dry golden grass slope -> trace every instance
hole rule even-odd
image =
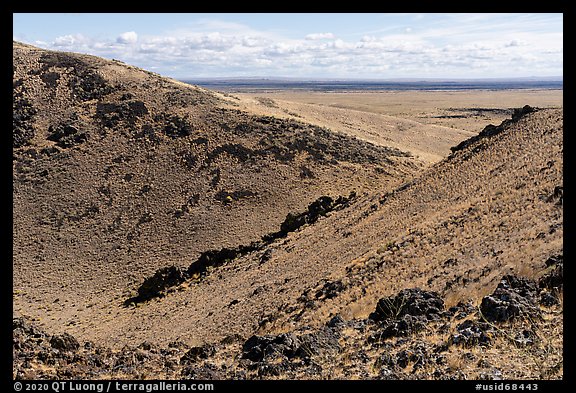
[[[253,115],[233,108],[218,94],[163,77],[119,62],[78,54],[47,51],[14,42],[13,48],[13,168],[14,188],[13,199],[14,307],[16,312],[37,318],[50,329],[70,329],[75,332],[91,332],[94,326],[102,327],[101,337],[111,341],[123,341],[126,337],[107,333],[104,320],[94,319],[93,310],[102,311],[107,319],[114,320],[124,297],[147,276],[165,265],[186,266],[203,251],[247,243],[277,229],[288,212],[301,210],[321,195],[344,195],[388,184],[392,186],[412,176],[423,164],[406,153],[386,146],[378,146],[318,127],[292,120]]]
[[[378,299],[395,293],[404,288],[418,287],[439,291],[451,306],[461,299],[480,300],[482,296],[491,292],[504,274],[511,273],[536,277],[545,268],[544,262],[549,255],[561,253],[563,248],[563,209],[550,200],[556,186],[562,186],[562,110],[547,110],[528,115],[506,132],[479,143],[478,152],[458,151],[453,158],[442,161],[391,194],[386,190],[364,194],[351,207],[335,212],[269,246],[271,258],[261,264],[261,252],[253,253],[218,268],[199,283],[131,310],[117,308],[105,325],[107,309],[93,311],[98,322],[84,331],[87,338],[133,343],[152,338],[166,343],[177,339],[206,342],[237,333],[248,335],[257,330],[261,333],[284,331],[303,326],[320,326],[331,315],[340,314],[347,319],[365,317],[372,311]],[[315,293],[328,281],[343,281],[345,288],[335,299],[327,299],[311,309],[305,309],[300,297],[306,292]]]
[[[463,301],[478,305],[483,296],[490,294],[506,273],[536,279],[544,274],[548,257],[563,254],[563,109],[545,109],[528,114],[502,128],[502,132],[481,139],[426,168],[397,150],[368,144],[308,125],[221,108],[219,97],[200,89],[184,86],[117,63],[75,55],[58,55],[15,44],[15,133],[23,142],[14,146],[14,315],[31,317],[52,334],[65,332],[115,349],[148,342],[178,351],[176,341],[192,346],[226,341],[224,349],[193,352],[210,364],[202,366],[223,377],[364,378],[384,378],[380,360],[388,348],[400,349],[422,341],[426,352],[453,333],[454,324],[427,330],[416,338],[366,348],[366,322],[341,332],[338,356],[321,357],[303,367],[288,363],[289,374],[272,374],[246,366],[239,347],[251,336],[320,329],[337,314],[346,322],[365,321],[380,299],[414,287],[438,292],[448,307]],[[415,356],[405,355],[403,377],[440,378],[474,360],[477,368],[514,366],[504,374],[508,378],[555,378],[562,375],[562,305],[546,311],[544,322],[534,324],[538,337],[547,337],[546,345],[528,350],[502,340],[463,359],[461,347],[444,347],[444,372],[431,367],[419,375]],[[172,265],[187,267],[202,251],[248,243],[278,228],[289,210],[301,211],[320,194],[345,195],[354,188],[359,194],[350,204],[260,248],[211,269],[201,279],[187,280],[165,296],[126,307],[123,302],[135,294],[139,285],[159,268]],[[164,376],[195,375],[181,358]],[[483,376],[470,368],[457,375],[472,378]]]
[[[516,90],[479,90],[449,91],[433,90],[411,91],[394,90],[388,91],[333,91],[265,90],[261,91],[233,91],[225,95],[237,106],[256,113],[269,113],[279,117],[292,117],[354,136],[374,143],[397,147],[410,152],[428,163],[435,163],[446,157],[457,142],[476,134],[487,124],[498,124],[511,115],[511,109],[528,105],[543,108],[562,108],[563,90],[522,89]]]

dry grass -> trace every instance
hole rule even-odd
[[[462,301],[477,303],[494,288],[505,273],[537,277],[547,256],[563,250],[563,210],[545,199],[557,185],[563,185],[563,110],[544,110],[527,116],[507,131],[477,145],[476,152],[463,151],[444,161],[450,147],[500,118],[467,117],[460,122],[434,117],[454,113],[449,109],[467,106],[507,108],[527,104],[543,107],[561,104],[562,92],[507,92],[419,93],[324,96],[286,93],[263,95],[252,103],[221,96],[237,106],[268,115],[286,116],[287,111],[300,114],[302,118],[382,145],[397,146],[424,157],[428,167],[413,158],[391,159],[386,165],[315,161],[301,155],[290,164],[261,162],[244,164],[232,157],[215,160],[220,172],[189,172],[176,152],[192,150],[191,138],[141,146],[117,133],[94,140],[54,159],[41,158],[21,173],[29,175],[31,167],[48,163],[48,179],[24,178],[14,182],[14,310],[29,315],[53,332],[69,331],[82,340],[93,340],[116,348],[149,340],[162,344],[177,340],[193,343],[216,341],[230,334],[277,333],[324,325],[329,315],[340,313],[346,320],[368,317],[380,298],[414,287],[440,292],[448,307]],[[359,196],[350,206],[306,226],[269,246],[274,256],[264,264],[252,253],[216,269],[205,279],[181,288],[163,299],[132,307],[122,308],[122,300],[156,269],[167,265],[188,266],[200,251],[248,243],[278,228],[288,211],[301,211],[319,195],[346,195],[355,188]],[[494,347],[467,351],[501,369],[506,377],[562,377],[562,312],[548,312],[543,321],[524,321],[518,326],[499,327]],[[259,137],[227,135],[213,122],[201,122],[208,113],[219,117],[219,108],[230,104],[200,90],[187,88],[117,64],[102,71],[111,81],[137,84],[131,92],[157,112],[171,109],[161,95],[192,94],[199,104],[183,106],[176,111],[199,123],[193,127],[211,148],[227,143],[257,145]],[[70,116],[66,93],[51,107],[42,83],[33,84],[33,75],[27,84],[42,113],[37,129],[46,131],[50,122]],[[372,375],[376,370],[363,371],[354,357],[362,339],[348,331],[344,336],[345,351],[338,369],[331,371],[330,377]],[[447,352],[448,369],[473,375],[483,372],[457,347]],[[259,195],[225,206],[214,201],[212,182],[224,190],[257,190]],[[329,300],[313,299],[315,291],[323,280],[342,280],[347,286]],[[519,328],[533,329],[539,340],[531,347],[516,347],[512,339]],[[185,217],[176,219],[173,213],[195,193],[206,193]],[[440,335],[427,328],[415,337],[429,343],[447,340],[450,331]],[[95,101],[75,108],[84,120],[92,118]],[[31,75],[24,60],[16,69],[15,78]],[[308,290],[315,306],[307,309],[299,299]],[[99,206],[98,216],[92,217],[85,208],[88,200]],[[313,178],[302,178],[300,166],[312,166]],[[369,349],[368,368],[383,351]],[[321,356],[313,359],[329,370],[332,360]],[[249,116],[239,112],[236,119],[221,118],[239,125]],[[272,314],[278,320],[258,327],[261,321]],[[154,212],[152,221],[141,221],[144,212]],[[62,299],[59,307],[52,303],[55,297]],[[235,365],[222,357],[219,364]],[[151,93],[150,86],[158,86],[157,95]]]
[[[305,121],[323,126],[380,144],[395,146],[408,150],[427,162],[437,162],[450,153],[449,148],[464,139],[479,132],[487,124],[498,124],[503,120],[510,117],[510,113],[486,112],[475,112],[474,108],[506,109],[523,106],[527,104],[542,108],[557,108],[563,106],[563,90],[523,90],[489,91],[485,90],[463,91],[398,91],[358,92],[350,91],[346,93],[286,91],[250,93],[234,93],[234,104],[253,112],[262,114],[270,112],[271,108],[261,103],[262,98],[272,100],[279,107],[273,112],[274,116],[286,117],[288,113],[296,113]]]

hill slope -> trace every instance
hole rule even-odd
[[[123,258],[85,258],[86,245],[103,248],[102,218],[107,211],[104,202],[97,209],[73,210],[52,229],[35,229],[37,206],[60,206],[56,190],[46,194],[46,182],[27,178],[37,171],[15,171],[15,315],[42,316],[40,323],[49,333],[38,332],[21,319],[15,319],[15,374],[32,378],[59,375],[140,378],[147,376],[174,378],[481,378],[562,378],[563,142],[563,116],[561,108],[522,113],[498,127],[489,126],[479,135],[455,148],[453,154],[400,184],[398,172],[389,183],[380,178],[338,205],[311,198],[297,208],[279,211],[273,224],[247,234],[234,235],[236,242],[218,240],[203,250],[214,249],[214,253],[185,252],[170,259],[160,246],[176,235],[159,227],[147,228],[166,207],[150,197],[147,207],[152,216],[133,215],[132,231],[149,242],[125,243]],[[138,176],[126,180],[122,159],[107,178],[121,177],[114,186],[113,205],[124,188],[135,202],[141,186],[129,188]],[[409,174],[410,158],[392,158],[389,150],[365,144],[361,155],[380,152],[399,162],[375,171],[404,170]],[[144,283],[166,289],[146,299],[133,300]],[[41,165],[42,160],[22,160],[28,147],[15,147],[15,165]],[[362,163],[342,160],[335,170],[352,164],[370,171],[369,159]],[[174,170],[161,188],[185,181]],[[27,354],[47,352],[42,361],[25,363]],[[72,333],[82,343],[89,339],[96,344],[80,348],[64,332]],[[64,152],[78,157],[90,140]],[[161,148],[153,167],[174,149]],[[240,202],[232,196],[222,207],[231,209]],[[54,276],[60,292],[46,290]],[[126,146],[139,146],[133,136],[127,135]],[[308,161],[318,172],[323,160]],[[158,146],[168,146],[172,139],[163,137]],[[64,162],[69,166],[79,166],[77,159]],[[121,136],[106,148],[118,147]],[[97,111],[97,101],[86,104]],[[303,215],[285,214],[294,209]],[[331,152],[328,145],[317,152]],[[109,132],[99,143],[113,137]]]
[[[392,192],[366,194],[258,250],[230,259],[198,279],[189,279],[172,291],[121,311],[113,318],[106,318],[104,310],[92,310],[97,324],[83,335],[103,343],[105,334],[132,343],[118,351],[91,345],[80,349],[74,337],[48,334],[15,318],[15,375],[32,378],[69,374],[94,378],[143,378],[150,377],[212,379],[278,378],[447,379],[536,379],[563,378],[563,345],[563,259],[562,110],[542,110],[498,127],[487,127],[480,137],[463,144],[448,158]],[[38,365],[23,362],[30,353],[45,354]],[[115,364],[114,371],[96,364]]]
[[[397,184],[420,169],[422,164],[400,150],[371,144],[318,127],[292,120],[253,115],[234,109],[216,93],[168,79],[122,63],[79,54],[47,51],[14,42],[13,48],[13,144],[14,286],[17,293],[14,303],[16,311],[43,318],[42,323],[53,328],[68,326],[73,330],[84,331],[91,307],[120,306],[124,297],[145,277],[165,265],[186,266],[206,250],[248,243],[276,230],[289,211],[300,211],[322,195],[336,196],[378,187]]]

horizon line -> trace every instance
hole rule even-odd
[[[512,77],[473,77],[469,78],[461,77],[407,77],[379,78],[369,77],[365,78],[343,77],[300,77],[278,76],[215,76],[193,77],[183,77],[173,78],[181,81],[190,80],[208,80],[215,81],[219,80],[226,81],[236,80],[243,81],[247,80],[258,81],[283,81],[287,80],[298,81],[336,81],[377,82],[398,82],[439,81],[448,82],[453,81],[457,82],[464,81],[517,81],[521,80],[538,81],[563,81],[563,76],[534,76]]]

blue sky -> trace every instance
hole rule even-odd
[[[49,13],[39,14],[13,14],[13,36],[15,40],[50,49],[86,53],[119,60],[173,78],[240,77],[361,78],[469,78],[563,76],[563,14],[433,14],[291,13],[179,14],[161,13],[115,14]]]

